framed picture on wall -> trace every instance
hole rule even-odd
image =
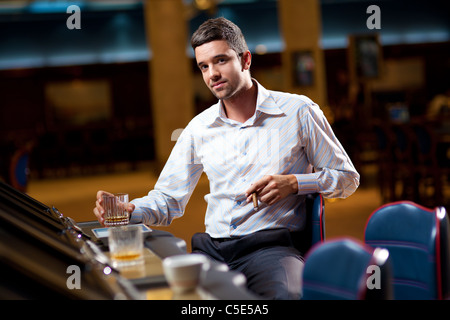
[[[377,78],[381,75],[382,52],[378,34],[365,34],[363,35],[351,35],[349,38],[349,46],[348,50],[349,66],[353,77],[357,79],[370,79]]]
[[[294,86],[310,86],[314,85],[315,77],[315,69],[316,69],[314,57],[312,51],[297,51],[292,53],[293,75],[293,82]]]

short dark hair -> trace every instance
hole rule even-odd
[[[235,24],[229,20],[220,16],[219,18],[210,19],[201,24],[197,30],[193,33],[191,40],[191,45],[193,49],[206,43],[217,40],[224,40],[228,43],[229,47],[235,51],[238,55],[242,55],[248,48],[247,44],[240,28]]]

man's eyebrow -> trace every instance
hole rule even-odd
[[[228,55],[226,54],[219,54],[215,56],[214,55],[213,59],[223,58],[224,57],[228,57]],[[197,63],[197,67],[198,65],[199,67],[205,63],[202,61],[201,61]]]

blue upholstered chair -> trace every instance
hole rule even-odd
[[[310,250],[312,246],[325,240],[325,222],[324,211],[325,205],[323,196],[319,193],[312,194],[307,194],[305,197],[305,209],[306,213],[305,218],[305,228],[298,234],[293,239],[294,244],[297,249],[304,255]]]
[[[394,298],[407,300],[418,299],[438,299],[449,298],[449,272],[450,267],[449,234],[449,223],[448,216],[444,208],[429,209],[409,201],[400,201],[386,204],[374,211],[367,221],[365,232],[365,243],[371,246],[386,248],[391,256],[393,273]]]
[[[303,274],[303,300],[355,300],[392,299],[391,275],[388,251],[383,249],[375,249],[351,238],[329,240],[315,245],[306,256]]]
[[[9,172],[10,173],[9,182],[11,186],[22,192],[26,192],[28,184],[29,176],[29,168],[30,156],[31,144],[23,147],[17,150],[16,151],[11,158]]]
[[[444,207],[436,207],[436,216],[438,220],[439,230],[438,229],[439,235],[440,258],[439,256],[440,264],[440,276],[442,285],[441,286],[441,292],[440,299],[450,300],[450,219]]]
[[[306,228],[303,233],[306,235],[307,239],[304,240],[306,248],[304,251],[305,254],[313,245],[325,241],[325,222],[324,211],[325,207],[323,195],[319,193],[315,193],[306,195],[305,203],[306,207]]]

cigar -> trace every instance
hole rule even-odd
[[[258,202],[256,193],[254,193],[256,192],[252,193],[252,197],[253,201],[254,211],[257,211],[258,209]]]

